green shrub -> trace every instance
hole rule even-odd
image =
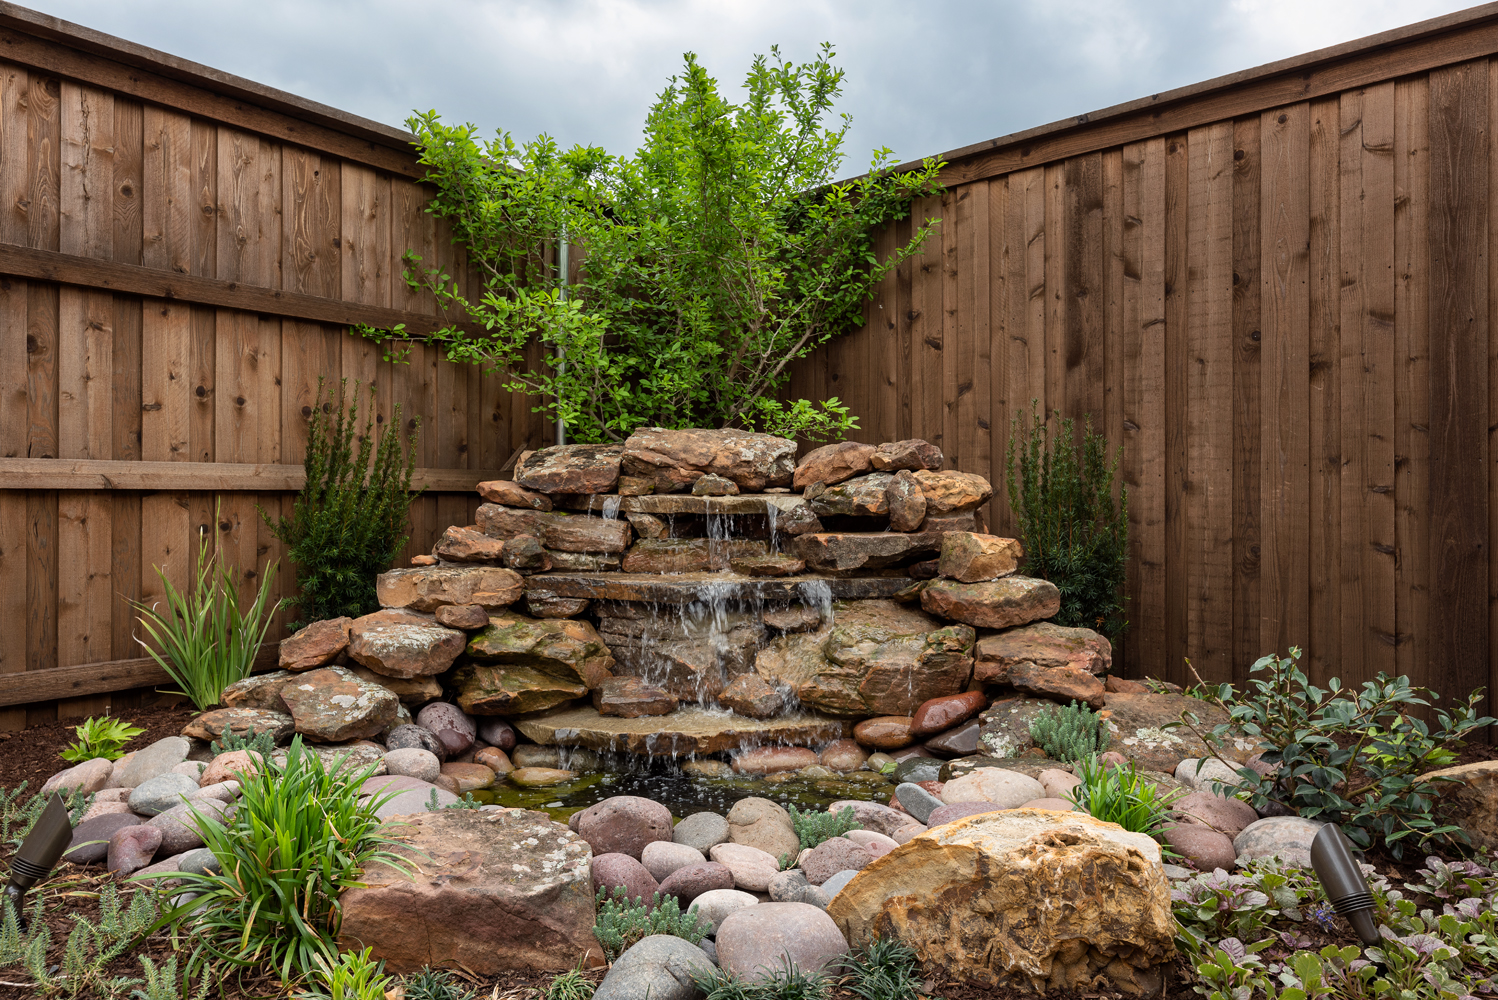
[[[861,829],[861,824],[857,821],[852,807],[844,807],[836,812],[816,811],[801,812],[792,803],[787,808],[802,849],[815,847],[827,840],[840,836],[852,830]]]
[[[184,972],[179,975],[177,955],[171,954],[163,965],[158,966],[147,956],[140,956],[145,978],[141,988],[134,989],[131,994],[132,1000],[206,1000],[208,991],[213,982],[210,975],[201,975],[196,990],[191,988],[190,980]]]
[[[1460,827],[1441,823],[1434,810],[1444,784],[1422,775],[1452,764],[1466,737],[1498,720],[1477,716],[1481,688],[1451,712],[1437,711],[1435,729],[1410,710],[1428,706],[1440,696],[1429,689],[1412,686],[1406,676],[1392,678],[1384,673],[1354,689],[1343,689],[1335,678],[1324,689],[1312,684],[1297,664],[1302,651],[1292,647],[1289,657],[1266,656],[1252,664],[1248,689],[1240,696],[1229,683],[1218,686],[1208,699],[1226,711],[1231,720],[1201,735],[1215,746],[1249,737],[1263,753],[1263,761],[1279,766],[1272,777],[1234,763],[1250,804],[1260,811],[1272,801],[1307,818],[1336,822],[1360,849],[1381,841],[1399,858],[1408,843],[1423,849],[1432,844],[1463,845],[1468,841]],[[1183,720],[1195,729],[1195,718],[1187,714]]]
[[[878,939],[851,954],[846,961],[848,970],[840,982],[846,989],[865,1000],[918,1000],[922,993],[923,982],[915,952],[896,937],[887,937]]]
[[[323,983],[323,988],[298,993],[299,1000],[384,1000],[387,989],[392,985],[392,978],[383,974],[383,961],[377,962],[372,959],[372,948],[367,948],[362,951],[346,951],[341,954],[336,963],[327,961],[323,956],[318,956],[320,968],[318,975]]]
[[[597,895],[597,910],[594,931],[610,963],[636,942],[649,935],[662,934],[680,937],[694,944],[700,942],[707,929],[693,908],[682,914],[676,897],[667,895],[663,900],[659,893],[653,894],[651,904],[627,896],[624,887],[615,887],[611,896],[608,887],[601,887]]]
[[[380,823],[374,812],[394,793],[360,801],[360,784],[375,768],[331,773],[318,755],[306,750],[296,736],[283,766],[266,757],[256,773],[240,775],[241,795],[234,815],[222,823],[195,813],[200,832],[217,860],[221,873],[162,873],[181,882],[180,892],[201,894],[169,915],[186,927],[197,944],[193,965],[212,959],[241,967],[262,963],[286,984],[339,962],[335,945],[340,915],[339,894],[347,887],[359,885],[363,869],[376,862],[409,871],[410,863],[390,850],[394,842],[378,834]]]
[[[579,967],[558,975],[549,983],[543,995],[543,1000],[591,1000],[596,990],[596,984],[583,975]]]
[[[1078,807],[1099,820],[1118,824],[1127,830],[1157,837],[1169,820],[1170,805],[1184,793],[1180,788],[1163,795],[1156,784],[1145,779],[1138,774],[1133,762],[1120,766],[1107,767],[1100,764],[1093,755],[1076,762],[1075,772],[1082,782],[1067,795]]]
[[[1006,479],[1010,508],[1016,517],[1025,551],[1027,574],[1050,581],[1060,590],[1060,612],[1051,620],[1062,626],[1091,628],[1114,640],[1126,630],[1122,591],[1126,573],[1128,544],[1127,489],[1122,487],[1117,502],[1113,496],[1115,475],[1122,448],[1110,464],[1104,437],[1094,433],[1088,416],[1079,453],[1072,419],[1060,419],[1053,447],[1047,429],[1032,400],[1030,434],[1025,435],[1022,410],[1014,418],[1006,454]]]
[[[18,847],[30,832],[51,799],[51,795],[44,796],[38,793],[22,800],[29,783],[23,781],[9,792],[0,787],[0,844]],[[76,825],[93,800],[93,794],[76,787],[60,793],[69,812],[70,823]],[[8,869],[0,864],[0,871],[4,871],[8,878]]]
[[[1029,730],[1032,737],[1051,759],[1068,763],[1074,763],[1103,752],[1109,744],[1110,732],[1105,722],[1087,706],[1073,701],[1067,706],[1054,706],[1041,711],[1030,721]]]
[[[387,570],[406,542],[412,494],[410,484],[415,465],[419,418],[413,419],[411,433],[404,441],[400,433],[402,408],[397,403],[376,448],[373,385],[368,390],[367,412],[361,432],[358,423],[361,384],[356,381],[351,399],[346,396],[347,378],[340,381],[337,397],[324,400],[322,379],[310,421],[304,465],[307,480],[294,503],[292,516],[273,522],[263,509],[260,514],[277,538],[284,544],[295,567],[300,596],[295,599],[299,621],[292,624],[293,631],[306,623],[342,616],[357,617],[379,610],[375,587],[375,576]]]
[[[908,216],[913,198],[940,193],[938,159],[896,173],[889,150],[876,151],[868,173],[839,184],[847,124],[830,121],[843,77],[828,46],[814,60],[801,65],[757,56],[745,82],[743,103],[733,105],[691,53],[648,114],[643,141],[632,155],[612,156],[599,147],[562,150],[546,135],[519,147],[507,133],[480,145],[471,126],[446,126],[434,111],[408,119],[435,194],[430,211],[449,220],[483,282],[477,294],[460,295],[456,279],[408,252],[407,280],[432,289],[447,313],[470,321],[427,336],[446,346],[448,357],[506,375],[509,390],[527,393],[577,441],[621,440],[637,427],[743,427],[810,439],[837,438],[858,424],[837,399],[782,401],[793,361],[864,323],[864,306],[877,284],[930,237],[935,220],[912,221],[910,240],[883,257],[873,239],[882,224]],[[583,251],[587,262],[562,295],[559,270],[544,253],[561,239]],[[402,331],[362,330],[367,337],[400,339]],[[525,352],[529,344],[545,349],[544,365]]]
[[[428,966],[417,972],[403,977],[404,1000],[471,1000],[474,996],[474,991],[456,981],[452,973],[445,970],[435,970]]]
[[[14,909],[6,905],[0,925],[0,968],[18,964],[31,978],[39,994],[48,997],[97,997],[106,1000],[124,996],[124,990],[141,984],[141,980],[106,974],[107,967],[147,935],[159,916],[153,893],[145,891],[132,892],[128,906],[122,902],[117,886],[107,883],[98,896],[99,916],[97,922],[76,914],[60,962],[53,966],[48,957],[52,937],[43,915],[42,899],[36,898],[29,921],[30,932],[22,936]]]
[[[210,546],[207,533],[200,534],[195,575],[190,590],[178,590],[161,566],[154,567],[162,587],[167,613],[158,612],[159,603],[130,602],[152,643],[136,640],[179,687],[201,712],[219,703],[223,688],[249,675],[280,603],[269,598],[276,576],[276,561],[272,561],[263,572],[258,594],[248,609],[241,609],[237,583],[239,571],[224,562],[222,552]]]
[[[123,746],[131,740],[145,732],[145,730],[108,716],[96,718],[91,717],[73,729],[78,740],[59,754],[63,760],[75,763],[93,759],[118,760],[123,754]]]
[[[210,750],[215,756],[225,753],[237,751],[247,751],[262,758],[268,758],[275,750],[274,734],[269,731],[258,732],[251,728],[242,735],[224,729],[219,739],[210,744]]]
[[[689,973],[696,988],[703,996],[703,1000],[833,1000],[835,981],[819,972],[809,974],[793,964],[789,969],[778,966],[765,972],[769,973],[753,980],[737,978],[725,970],[714,968],[705,962],[700,966],[694,966]]]

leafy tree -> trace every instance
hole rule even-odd
[[[508,389],[543,398],[540,410],[564,420],[577,441],[619,440],[639,426],[735,426],[821,439],[839,437],[858,420],[837,399],[781,401],[791,364],[831,338],[861,325],[864,304],[878,280],[922,245],[938,220],[914,226],[911,241],[883,260],[874,251],[873,231],[908,214],[912,198],[939,192],[937,159],[897,174],[889,149],[876,151],[868,175],[833,184],[850,118],[827,124],[844,77],[826,44],[811,63],[782,61],[777,48],[753,61],[741,105],[729,102],[692,53],[658,98],[646,122],[644,143],[633,156],[614,156],[595,146],[563,150],[547,135],[518,146],[506,132],[481,145],[472,126],[448,126],[432,111],[409,119],[436,195],[428,210],[449,220],[483,280],[476,295],[461,295],[452,277],[408,252],[407,281],[433,290],[447,314],[463,320],[433,336],[451,358],[508,373]],[[563,237],[583,258],[565,291],[548,251]],[[529,368],[522,351],[530,340],[544,345],[546,365]],[[402,333],[363,328],[363,334],[382,341]]]

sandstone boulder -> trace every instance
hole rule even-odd
[[[447,527],[434,545],[433,554],[441,561],[452,563],[499,563],[503,555],[504,541],[485,534],[476,527],[453,526]]]
[[[757,674],[743,674],[732,681],[718,693],[718,702],[738,714],[757,719],[770,719],[781,713],[784,707],[784,698],[777,690]]]
[[[623,448],[622,465],[623,474],[653,480],[656,493],[673,493],[688,490],[702,473],[712,473],[732,480],[745,492],[759,493],[770,487],[787,487],[792,485],[796,442],[766,434],[735,430],[639,428],[627,439]]]
[[[548,494],[597,494],[610,492],[618,482],[622,449],[619,445],[601,444],[574,444],[542,448],[525,455],[515,466],[515,483],[520,487]]]
[[[820,482],[827,486],[833,486],[870,470],[872,457],[876,449],[871,445],[848,441],[820,446],[808,453],[798,463],[793,478],[793,489],[799,491],[816,482]]]
[[[227,708],[252,708],[284,713],[287,707],[280,696],[280,689],[297,675],[288,670],[278,670],[267,673],[251,675],[224,687],[219,702]]]
[[[297,731],[314,739],[331,742],[372,737],[387,729],[395,723],[399,700],[394,693],[379,685],[366,682],[347,670],[339,667],[324,667],[298,675],[295,680],[281,687],[281,696],[292,716]]]
[[[959,980],[991,987],[1003,984],[1039,990],[1084,988],[1101,974],[1119,990],[1139,996],[1159,989],[1159,966],[1173,959],[1175,923],[1158,845],[1152,839],[1081,814],[1020,810],[976,815],[932,829],[871,863],[832,900],[827,911],[855,948],[878,938],[895,937],[913,948],[924,965]]]
[[[1019,663],[1031,663],[1041,667],[1069,667],[1081,669],[1101,678],[1111,669],[1111,645],[1105,637],[1091,629],[1063,627],[1049,622],[1038,622],[980,638],[977,647],[974,680],[986,684],[1004,684],[1009,682],[1009,670]]]
[[[282,670],[298,671],[312,669],[332,663],[347,647],[352,619],[347,616],[310,623],[281,642],[278,649],[279,665]]]
[[[898,532],[915,532],[920,528],[927,514],[927,503],[918,481],[910,471],[902,469],[892,475],[885,488],[885,499],[888,510],[890,530]]]
[[[1074,701],[1087,704],[1094,708],[1102,708],[1105,701],[1105,692],[1102,680],[1083,669],[1075,667],[1042,667],[1032,663],[1020,663],[1010,669],[1008,683],[1021,693],[1048,698],[1063,703]]]
[[[988,582],[967,584],[946,580],[935,580],[925,586],[921,593],[921,605],[928,612],[939,617],[961,622],[975,627],[1000,629],[1025,624],[1054,616],[1060,609],[1060,591],[1049,581],[1020,576],[1012,576]]]
[[[1447,821],[1461,827],[1468,835],[1474,847],[1498,852],[1498,761],[1479,761],[1427,773],[1422,777],[1440,781],[1441,795],[1438,810]]]
[[[992,495],[992,487],[988,480],[973,474],[950,471],[919,470],[913,473],[925,497],[928,515],[939,515],[972,511],[986,503]]]
[[[1185,727],[1170,727],[1178,722],[1183,711],[1189,711],[1200,720],[1199,728],[1208,731],[1217,724],[1228,721],[1226,713],[1209,703],[1177,694],[1140,694],[1106,693],[1105,706],[1110,715],[1107,721],[1112,735],[1110,749],[1119,752],[1141,769],[1174,774],[1183,759],[1210,756],[1211,752],[1199,738]],[[1243,738],[1230,738],[1222,742],[1219,752],[1233,762],[1244,761],[1258,749],[1256,741]]]
[[[677,697],[662,689],[649,684],[636,676],[608,677],[592,693],[593,703],[601,715],[627,718],[666,715],[677,709],[679,702]]]
[[[602,953],[593,934],[594,908],[589,846],[579,837],[541,813],[518,809],[495,811],[451,810],[413,815],[384,831],[401,842],[395,850],[416,862],[411,875],[383,865],[371,865],[363,876],[367,887],[347,888],[341,897],[342,917],[338,946],[342,950],[372,947],[375,959],[383,959],[389,972],[414,972],[425,966],[458,965],[482,976],[518,969],[555,969],[602,962]]]
[[[638,540],[623,558],[622,571],[629,573],[695,573],[728,569],[733,560],[767,556],[767,547],[765,542],[741,539],[713,540],[705,538],[664,538]]]
[[[528,508],[539,511],[548,512],[552,510],[552,503],[545,494],[527,489],[511,481],[492,481],[480,482],[476,488],[481,497],[488,502],[516,508]]]
[[[379,575],[376,582],[377,594],[383,608],[409,608],[416,611],[430,612],[443,605],[479,604],[490,609],[506,607],[519,599],[524,591],[524,579],[513,570],[490,566],[438,566],[390,570]],[[370,616],[365,616],[354,623],[367,620]]]
[[[1023,559],[1023,549],[1019,540],[972,532],[949,532],[943,538],[938,573],[942,577],[970,583],[994,580],[1014,573]]]
[[[814,632],[786,635],[773,640],[756,655],[755,671],[769,683],[787,686],[804,705],[843,714],[907,715],[929,698],[961,692],[970,678],[975,633],[966,626],[944,626],[922,613],[892,601],[865,600],[835,606],[832,623]]]
[[[813,512],[820,517],[839,515],[843,516],[888,517],[889,509],[886,491],[893,478],[889,473],[875,472],[852,479],[834,486],[829,486],[811,496],[810,503]]]
[[[470,661],[459,669],[453,681],[460,691],[458,703],[467,713],[479,715],[510,714],[542,710],[582,696],[611,676],[613,658],[590,623],[571,619],[534,619],[511,612],[492,615],[490,626],[471,638],[467,647]]]
[[[883,471],[910,470],[939,470],[943,464],[944,458],[940,448],[922,439],[909,439],[896,442],[881,443],[870,458],[873,468]]]
[[[476,519],[481,530],[494,538],[508,540],[529,536],[537,537],[545,549],[563,553],[598,554],[621,553],[628,547],[633,532],[628,521],[580,514],[547,513],[483,503],[477,510]]]
[[[690,491],[693,496],[714,497],[737,496],[741,492],[737,484],[727,478],[710,473],[703,473],[693,484]]]

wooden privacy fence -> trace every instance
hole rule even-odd
[[[1498,160],[1491,148],[1498,103],[1498,5],[1492,5],[949,154],[946,195],[916,206],[916,216],[942,218],[940,237],[883,284],[864,331],[830,345],[798,373],[795,393],[838,395],[863,417],[864,441],[921,436],[940,442],[955,467],[1000,476],[1011,417],[1033,399],[1074,418],[1087,413],[1122,453],[1131,531],[1127,668],[1188,682],[1187,657],[1206,680],[1243,679],[1258,655],[1303,646],[1314,678],[1359,682],[1382,670],[1407,674],[1451,699],[1498,681],[1493,617],[1498,571],[1490,539],[1498,525],[1498,481],[1491,438],[1498,421],[1498,338],[1493,333]],[[995,503],[998,528],[1013,527],[1003,502]]]
[[[1119,654],[1128,670],[1187,682],[1186,657],[1207,680],[1243,679],[1257,655],[1302,645],[1313,677],[1362,681],[1380,670],[1405,673],[1451,698],[1496,681],[1498,480],[1490,438],[1498,422],[1498,338],[1490,334],[1497,165],[1489,141],[1498,107],[1498,5],[1491,5],[947,154],[947,194],[915,205],[915,215],[944,220],[923,253],[883,281],[866,325],[795,367],[794,395],[843,398],[862,418],[862,441],[923,437],[941,443],[953,467],[989,475],[1001,489],[990,516],[998,531],[1013,530],[1000,482],[1011,417],[1031,402],[1094,422],[1123,453],[1121,476],[1131,495],[1130,633]],[[401,282],[399,256],[410,246],[471,282],[462,253],[421,209],[426,197],[403,133],[0,2],[0,483],[0,728],[98,710],[160,675],[138,656],[124,597],[155,595],[154,564],[185,580],[198,530],[211,531],[243,567],[247,591],[281,552],[255,512],[284,510],[295,487],[317,376],[354,377],[378,384],[382,420],[395,402],[424,420],[419,463],[430,491],[415,507],[411,551],[471,513],[471,484],[548,437],[530,404],[416,343],[410,367],[392,366],[344,327],[357,322],[432,330],[436,307]],[[886,252],[910,231],[902,222],[879,237]]]
[[[409,366],[385,363],[377,346],[347,334],[349,323],[404,324],[415,335],[435,328],[432,297],[411,292],[401,278],[401,255],[411,247],[460,277],[471,278],[445,230],[421,210],[428,198],[406,134],[0,2],[0,581],[0,729],[135,705],[143,687],[164,679],[135,643],[127,598],[153,599],[161,590],[152,566],[165,566],[178,586],[187,582],[200,530],[210,532],[253,592],[272,561],[279,559],[278,594],[291,590],[291,570],[256,509],[281,514],[300,485],[307,426],[319,378],[360,380],[377,385],[381,428],[399,403],[403,422],[421,416],[417,478],[429,491],[415,503],[409,553],[428,550],[441,527],[470,518],[475,481],[496,475],[520,448],[541,443],[544,430],[525,397],[511,397],[472,367],[449,365],[432,347],[415,343]]]

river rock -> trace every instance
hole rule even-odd
[[[972,755],[979,751],[982,724],[975,720],[926,740],[924,747],[939,757],[952,758]]]
[[[918,821],[925,824],[936,809],[943,805],[943,801],[917,783],[903,781],[895,788],[895,800]]]
[[[744,492],[761,493],[768,487],[786,487],[792,484],[796,444],[788,439],[733,429],[687,429],[639,428],[627,439],[623,448],[622,469],[624,474],[653,480],[656,493],[675,493],[688,489],[702,473],[712,473],[734,481]]]
[[[349,641],[349,632],[353,619],[346,616],[310,623],[279,643],[278,660],[281,670],[300,671],[312,669],[330,664],[347,648]]]
[[[642,939],[627,949],[614,963],[593,994],[594,1000],[692,1000],[700,994],[693,982],[693,974],[700,975],[710,967],[703,949],[679,937],[655,933]]]
[[[130,792],[128,804],[131,811],[142,816],[155,816],[183,802],[186,798],[199,790],[199,782],[185,775],[169,772],[146,780]]]
[[[940,448],[922,439],[910,439],[902,441],[882,443],[876,448],[870,459],[873,468],[883,471],[910,470],[939,470],[943,464],[944,458]]]
[[[391,750],[385,756],[387,772],[392,775],[405,776],[432,783],[441,772],[441,763],[436,755],[424,749],[414,748]]]
[[[743,674],[733,680],[719,692],[717,701],[725,707],[738,714],[752,718],[763,719],[773,718],[784,710],[784,697],[758,674]]]
[[[483,764],[473,763],[447,762],[440,766],[440,774],[450,777],[457,783],[459,794],[485,789],[494,784],[496,777],[495,771]]]
[[[1161,867],[1159,847],[1150,838],[1080,814],[1020,811],[981,814],[937,827],[875,861],[833,899],[827,911],[855,947],[866,945],[874,936],[895,937],[914,949],[923,964],[958,979],[990,987],[1005,984],[1036,990],[1081,988],[1100,973],[1120,989],[1139,995],[1159,988],[1155,967],[1174,958],[1170,887]],[[1037,911],[1034,900],[1047,899],[1047,907]]]
[[[1051,617],[1060,611],[1060,596],[1056,586],[1048,581],[1019,576],[1012,576],[989,582],[968,584],[945,580],[934,580],[921,591],[921,606],[931,614],[982,628],[1007,628]]]
[[[1277,856],[1288,864],[1310,867],[1310,848],[1316,834],[1325,824],[1320,821],[1294,816],[1260,818],[1246,827],[1232,840],[1239,862]]]
[[[868,758],[868,754],[853,740],[840,740],[826,746],[819,755],[822,765],[840,771],[856,771],[863,767]]]
[[[717,926],[730,914],[744,907],[758,905],[759,898],[749,892],[733,889],[715,889],[702,894],[694,902],[696,910],[702,922],[698,926],[707,925],[707,935],[715,933]]]
[[[1498,761],[1479,761],[1426,773],[1421,777],[1438,782],[1439,798],[1436,811],[1447,821],[1459,826],[1468,834],[1473,846],[1491,851],[1498,851]]]
[[[324,667],[301,674],[281,689],[281,696],[291,713],[297,732],[322,741],[339,741],[372,737],[389,728],[395,721],[399,700],[393,693],[381,686],[363,681],[349,671],[339,667]]]
[[[733,889],[735,882],[731,871],[721,863],[705,861],[699,864],[690,865],[677,869],[661,880],[660,890],[662,894],[675,896],[685,906],[706,892],[724,889]]]
[[[767,890],[770,900],[775,902],[798,901],[803,891],[811,886],[806,875],[800,868],[792,868],[777,873],[770,879]]]
[[[725,866],[731,871],[737,888],[751,892],[763,892],[767,889],[769,881],[780,869],[776,857],[755,847],[736,843],[717,844],[710,850],[709,855],[712,861]]]
[[[843,934],[827,913],[815,906],[797,902],[768,902],[738,910],[728,915],[718,927],[715,939],[720,965],[734,977],[747,982],[766,981],[792,964],[806,974],[835,970],[849,948]]]
[[[659,840],[646,844],[642,850],[640,861],[657,881],[661,881],[678,869],[707,863],[706,857],[701,850],[673,841]]]
[[[623,898],[648,904],[659,890],[657,881],[638,859],[622,853],[604,853],[593,856],[591,870],[595,897],[600,890],[608,889],[608,898],[618,898],[620,889],[624,890]]]
[[[1009,684],[1009,670],[1020,663],[1030,663],[1043,668],[1078,668],[1097,677],[1103,677],[1111,667],[1111,645],[1105,637],[1091,629],[1063,627],[1050,622],[1039,622],[981,638],[977,645],[974,681],[986,684]]]
[[[812,632],[779,636],[758,652],[754,670],[769,683],[787,685],[804,705],[841,714],[894,715],[905,716],[930,698],[962,692],[971,675],[975,631],[965,625],[944,625],[919,611],[886,600],[862,600],[835,605],[832,623]]]
[[[920,705],[913,714],[909,728],[910,737],[919,739],[945,732],[977,716],[990,703],[982,691],[970,691],[929,699]]]
[[[899,843],[889,836],[871,830],[853,829],[842,835],[847,839],[867,850],[874,857],[879,857],[899,846]]]
[[[532,766],[534,767],[518,767],[508,773],[508,778],[512,783],[522,787],[547,787],[566,783],[575,779],[578,773],[573,770]]]
[[[148,866],[162,842],[162,830],[144,825],[122,827],[109,838],[107,849],[107,868],[109,872],[127,876]]]
[[[939,576],[968,583],[994,580],[1015,573],[1024,555],[1022,545],[1018,540],[971,532],[950,532],[944,535],[938,569]]]
[[[233,806],[214,799],[196,799],[191,802],[184,802],[151,818],[146,824],[161,831],[162,838],[158,851],[165,855],[173,855],[204,846],[200,824],[204,822],[224,822],[232,812]]]
[[[394,727],[385,737],[385,745],[389,751],[405,749],[423,749],[442,759],[449,755],[435,734],[424,728],[410,723]]]
[[[460,755],[474,745],[476,737],[476,723],[457,706],[447,702],[431,702],[423,707],[416,716],[415,723],[437,735],[449,755]],[[452,734],[445,739],[444,734]]]
[[[1182,759],[1174,769],[1174,777],[1189,789],[1210,794],[1232,794],[1244,780],[1237,772],[1237,768],[1215,757]]]
[[[673,826],[671,814],[665,806],[652,800],[635,796],[614,796],[593,805],[579,814],[577,832],[589,843],[595,854],[622,853],[638,860],[646,844],[660,840],[671,841]]]
[[[506,506],[531,509],[544,512],[551,512],[553,504],[545,494],[527,489],[512,481],[497,480],[482,482],[476,485],[476,490],[485,501]]]
[[[392,817],[428,812],[432,807],[432,794],[436,792],[436,808],[441,809],[458,802],[458,796],[429,782],[412,777],[386,774],[365,779],[361,785],[361,796],[385,799],[375,810],[376,816],[383,821]]]
[[[1234,837],[1258,818],[1254,809],[1244,801],[1206,791],[1194,791],[1177,799],[1170,807],[1180,822],[1206,826],[1230,837]]]
[[[726,818],[711,812],[698,812],[685,817],[673,829],[673,842],[695,849],[704,855],[715,845],[729,841],[731,834],[730,826]]]
[[[241,780],[259,773],[260,755],[247,750],[235,750],[216,755],[200,775],[197,783],[201,788],[231,780]]]
[[[898,749],[909,745],[913,740],[911,733],[911,716],[884,716],[863,720],[854,727],[854,740],[862,745],[879,749]]]
[[[766,746],[745,750],[734,758],[733,767],[736,772],[742,774],[771,774],[779,772],[799,770],[819,763],[819,758],[815,751],[800,747]]]
[[[855,818],[862,828],[892,836],[894,831],[913,822],[912,816],[883,804],[860,800],[841,800],[831,803],[827,808],[828,813],[835,813],[844,808],[853,808]]]
[[[1170,824],[1161,832],[1161,839],[1198,870],[1211,872],[1216,869],[1233,870],[1237,855],[1232,837],[1204,825],[1192,824]]]
[[[939,796],[943,803],[989,801],[1004,809],[1017,808],[1034,799],[1045,797],[1045,789],[1037,779],[1021,773],[996,767],[985,767],[946,782]]]
[[[453,566],[434,566],[391,570],[379,575],[376,582],[378,600],[383,608],[407,608],[428,613],[443,605],[479,604],[490,609],[506,607],[520,598],[524,590],[524,578],[511,569],[483,565]],[[355,620],[355,625],[371,616]],[[353,641],[353,631],[351,627],[351,645]]]
[[[113,761],[103,758],[93,758],[58,772],[48,779],[43,785],[40,792],[43,796],[75,789],[87,794],[98,792],[108,783],[113,771]]]
[[[504,720],[492,718],[480,718],[476,720],[478,738],[487,744],[508,752],[514,749],[517,743],[517,737],[514,727]]]
[[[122,787],[136,788],[152,777],[170,772],[172,768],[186,759],[189,748],[188,740],[179,737],[166,737],[134,753],[134,757],[121,776]]]
[[[95,864],[106,861],[109,841],[117,831],[146,823],[146,818],[126,811],[106,814],[80,821],[73,829],[69,847],[62,856],[62,860],[82,865]]]
[[[593,935],[594,906],[589,847],[563,825],[552,822],[545,814],[521,809],[497,811],[449,810],[412,816],[384,831],[401,839],[394,850],[418,862],[413,876],[376,863],[367,867],[363,879],[368,887],[346,889],[340,899],[342,918],[338,947],[342,950],[372,947],[374,958],[385,960],[388,973],[414,972],[426,966],[454,964],[484,977],[515,969],[554,969],[601,963],[602,953]]]
[[[788,811],[777,803],[765,798],[752,796],[738,800],[728,813],[729,839],[735,844],[756,848],[776,860],[786,854],[795,854],[799,848],[799,839]]]
[[[865,847],[844,837],[832,837],[813,848],[808,854],[799,861],[810,885],[820,886],[838,872],[848,870],[861,870],[874,860],[873,854]]]

